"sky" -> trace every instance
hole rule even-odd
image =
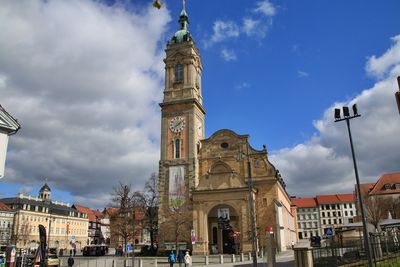
[[[400,2],[396,0],[313,1],[281,0],[223,0],[213,1],[186,0],[186,9],[189,16],[189,29],[200,51],[203,66],[202,87],[206,118],[205,128],[207,137],[216,131],[225,128],[250,136],[250,144],[257,150],[267,145],[269,161],[279,169],[289,194],[302,197],[324,194],[352,193],[355,180],[346,123],[334,123],[334,108],[357,103],[360,117],[350,122],[361,183],[374,182],[384,173],[400,172],[400,156],[399,149],[400,117],[394,97],[397,86],[396,77],[400,75],[400,20],[398,13]],[[131,184],[134,190],[142,190],[151,173],[158,171],[160,136],[160,104],[163,96],[165,46],[179,26],[177,20],[183,4],[178,0],[164,0],[162,9],[151,7],[152,1],[38,0],[15,1],[4,0],[0,9],[0,104],[23,126],[18,133],[10,137],[4,178],[0,180],[0,197],[12,197],[19,192],[36,195],[47,178],[55,199],[101,209],[110,204],[110,195],[119,183]]]

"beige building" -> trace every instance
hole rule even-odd
[[[203,106],[201,78],[202,68],[200,53],[188,29],[188,16],[183,8],[179,19],[180,27],[166,47],[165,70],[165,86],[163,103],[160,103],[162,116],[161,129],[161,150],[159,172],[159,244],[162,248],[169,249],[173,248],[174,244],[181,243],[192,249],[195,254],[248,252],[252,250],[251,233],[250,199],[253,199],[255,224],[257,231],[258,250],[264,246],[266,228],[273,228],[277,250],[284,250],[296,240],[295,220],[292,214],[290,198],[285,189],[285,185],[277,169],[269,162],[266,147],[258,150],[250,146],[248,135],[240,135],[230,130],[224,129],[218,131],[205,140],[205,110]],[[249,186],[251,177],[254,186]]]
[[[0,200],[2,202],[15,211],[14,224],[13,231],[12,242],[16,244],[18,248],[34,248],[38,246],[39,240],[39,230],[38,226],[42,225],[46,228],[47,240],[50,248],[70,248],[70,243],[75,243],[78,249],[85,244],[88,238],[88,220],[87,215],[79,212],[71,207],[68,203],[51,200],[51,191],[47,183],[40,189],[38,197],[21,194],[14,198],[5,198]]]

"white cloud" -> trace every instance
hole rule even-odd
[[[257,27],[260,23],[260,21],[259,20],[255,20],[250,18],[244,18],[243,20],[243,24],[242,29],[245,34],[249,36],[253,35],[257,33]]]
[[[251,84],[250,84],[246,82],[242,82],[242,83],[235,86],[235,89],[239,90],[246,89],[251,87]]]
[[[314,122],[317,133],[309,140],[302,144],[272,152],[270,159],[280,170],[288,186],[289,193],[302,192],[302,196],[312,196],[321,194],[353,192],[355,180],[346,122],[334,123],[333,114],[335,107],[350,106],[356,102],[361,117],[351,120],[351,127],[361,183],[374,182],[384,173],[400,172],[399,164],[400,160],[398,136],[400,131],[400,118],[398,113],[394,96],[396,89],[396,78],[400,69],[400,58],[390,60],[390,65],[387,60],[387,54],[395,54],[400,52],[400,38],[394,38],[395,42],[387,52],[380,56],[374,56],[373,64],[380,73],[389,73],[386,77],[380,79],[370,88],[362,91],[358,96],[346,102],[334,104],[326,110],[322,118]],[[371,60],[366,63],[371,65]]]
[[[107,6],[97,1],[74,0],[68,1],[57,0],[51,1],[32,0],[27,2],[13,1],[3,1],[0,11],[0,31],[3,35],[0,39],[0,76],[2,81],[0,86],[1,104],[22,124],[22,129],[11,139],[5,181],[18,182],[30,186],[42,183],[44,177],[48,177],[51,187],[71,192],[73,197],[86,205],[104,205],[104,199],[108,198],[112,188],[119,180],[133,184],[141,189],[145,179],[158,169],[159,149],[159,108],[157,104],[162,100],[163,67],[162,60],[164,54],[159,42],[170,19],[166,9],[156,10],[150,6],[141,12],[129,13],[122,5]]]
[[[266,36],[268,31],[272,24],[272,17],[276,15],[276,9],[273,4],[266,0],[264,1],[257,2],[256,7],[250,11],[251,17],[247,15],[242,17],[242,23],[231,20],[223,20],[219,19],[214,22],[213,27],[213,32],[210,38],[203,40],[204,47],[207,48],[217,43],[229,41],[233,39],[236,39],[242,35],[250,36],[256,39],[262,39]]]
[[[226,21],[218,20],[214,22],[213,29],[213,34],[210,40],[211,44],[224,41],[224,40],[232,38],[237,38],[240,34],[239,28],[235,22],[231,21]]]
[[[237,60],[237,58],[236,54],[234,50],[224,48],[224,49],[221,50],[221,54],[222,58],[226,61],[233,61]]]
[[[392,38],[394,45],[386,51],[383,55],[379,57],[373,56],[369,57],[368,61],[366,65],[366,71],[371,75],[380,78],[385,74],[390,71],[397,65],[400,60],[400,34]]]
[[[268,0],[264,0],[264,1],[257,2],[256,6],[257,6],[254,10],[254,12],[260,13],[268,17],[272,17],[273,16],[276,14],[276,9],[274,5],[270,2]]]
[[[301,78],[308,77],[309,75],[309,73],[299,70],[297,72],[298,77]]]

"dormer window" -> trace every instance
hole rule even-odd
[[[395,184],[395,188],[396,190],[400,190],[400,184]]]
[[[384,190],[390,190],[391,188],[391,184],[385,184],[384,186]]]
[[[183,65],[179,63],[175,65],[174,70],[175,78],[175,82],[179,82],[183,81]]]

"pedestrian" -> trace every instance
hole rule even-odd
[[[173,266],[176,260],[176,257],[173,251],[171,249],[171,251],[168,256],[168,262],[170,263],[170,267],[174,267]]]
[[[191,256],[189,255],[189,251],[186,251],[186,253],[184,257],[184,259],[185,267],[189,267],[191,264]]]
[[[182,263],[184,262],[184,254],[182,250],[180,250],[178,254],[178,259],[179,267],[182,267]]]
[[[68,267],[72,267],[74,264],[74,260],[72,256],[71,255],[68,259]]]

